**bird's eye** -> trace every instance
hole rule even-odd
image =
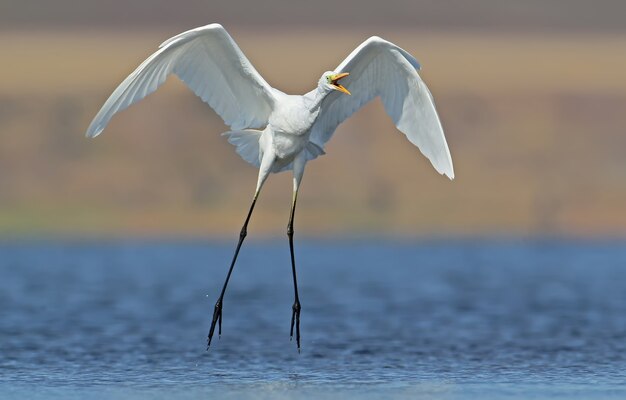
[[[331,83],[331,77],[329,76],[325,77],[327,78],[327,82],[330,83]]]

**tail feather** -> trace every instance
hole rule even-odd
[[[244,130],[238,130],[225,132],[221,135],[227,137],[227,140],[236,147],[236,152],[247,162],[259,168],[261,162],[260,158],[259,143],[260,138],[263,131],[250,129],[246,129]]]
[[[247,162],[259,168],[261,161],[260,146],[259,142],[263,131],[251,129],[242,130],[230,131],[222,133],[222,136],[227,137],[227,140],[236,147],[236,152]],[[308,142],[305,148],[306,154],[306,160],[309,161],[325,154],[324,149],[312,142]],[[280,172],[290,170],[293,168],[293,162],[288,164],[276,172]]]

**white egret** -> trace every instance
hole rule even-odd
[[[399,47],[378,37],[372,37],[363,42],[335,70],[323,73],[315,89],[303,95],[288,95],[272,87],[261,77],[224,28],[218,24],[210,24],[180,34],[166,41],[116,88],[93,120],[86,133],[89,138],[100,134],[113,115],[155,91],[173,72],[197,95],[214,109],[232,130],[224,134],[243,159],[259,168],[257,184],[221,293],[215,305],[207,342],[209,348],[217,322],[221,336],[222,308],[225,291],[243,241],[247,234],[247,226],[261,189],[269,174],[289,170],[293,171],[293,195],[287,231],[290,249],[295,298],[292,310],[290,334],[292,339],[295,325],[297,346],[300,351],[300,310],[293,243],[293,224],[298,192],[306,163],[324,154],[324,145],[330,139],[338,125],[371,100],[379,96],[387,112],[397,127],[430,161],[436,170],[452,179],[454,175],[451,157],[431,94],[417,72],[420,66],[414,57]]]

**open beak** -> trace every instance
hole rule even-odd
[[[349,73],[345,72],[347,73],[342,73],[336,74],[331,76],[331,83],[335,89],[349,95],[351,95],[351,94],[345,87],[338,83],[339,80],[349,75]]]

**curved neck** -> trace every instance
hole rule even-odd
[[[311,101],[310,110],[313,112],[317,112],[320,108],[323,101],[326,97],[331,91],[319,86],[307,94]]]

